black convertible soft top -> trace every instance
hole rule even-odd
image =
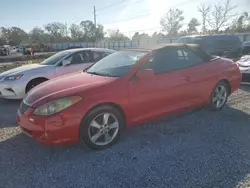
[[[212,59],[213,57],[209,54],[204,51],[200,46],[196,44],[192,44],[176,43],[170,43],[168,44],[161,44],[149,45],[141,46],[137,48],[131,48],[123,49],[122,51],[126,50],[133,51],[155,51],[163,49],[181,47],[188,48],[194,52],[196,54],[201,57],[204,61],[208,61]]]

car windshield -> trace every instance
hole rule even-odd
[[[53,65],[63,58],[69,54],[71,53],[68,51],[62,51],[60,52],[59,52],[46,59],[42,62],[39,64],[44,65]]]
[[[86,71],[87,73],[105,76],[118,77],[120,77],[126,74],[138,60],[142,58],[146,53],[147,52],[129,51],[121,51],[112,54],[99,61],[91,67]]]

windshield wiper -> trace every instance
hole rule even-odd
[[[88,71],[85,73],[96,75],[110,77],[117,77],[117,76],[110,74],[106,73],[94,72],[88,72]]]
[[[85,71],[89,74],[98,75],[102,76],[106,76],[107,75],[97,72],[91,72]]]

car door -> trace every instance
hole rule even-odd
[[[179,53],[183,55],[183,62],[186,66],[185,76],[188,78],[190,84],[192,88],[192,89],[188,90],[188,94],[193,98],[193,103],[190,105],[197,105],[207,103],[211,93],[214,87],[217,82],[218,78],[222,73],[218,63],[217,62],[209,61],[213,58],[212,57],[201,50],[202,49],[196,48],[192,48],[184,47],[179,49]]]
[[[145,119],[151,118],[165,113],[183,109],[187,106],[187,100],[190,100],[188,95],[186,95],[188,89],[190,89],[190,85],[189,81],[186,77],[185,71],[183,66],[182,61],[179,61],[176,47],[171,47],[167,48],[158,50],[149,62],[145,62],[144,67],[143,65],[139,71],[146,69],[152,69],[154,74],[150,77],[141,79],[139,78],[131,80],[129,84],[130,98],[131,108],[133,112],[132,116],[132,120],[136,122]]]
[[[93,64],[93,61],[90,54],[90,51],[81,51],[79,52],[73,53],[73,54],[66,58],[66,60],[70,61],[70,64],[65,66],[62,65],[62,61],[56,68],[56,76],[60,76],[71,73],[79,71],[81,71],[87,68]]]

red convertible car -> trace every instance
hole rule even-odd
[[[204,52],[197,45],[173,44],[169,44],[164,46],[155,46],[139,49],[128,49],[116,52],[99,61],[87,70],[75,73],[54,79],[39,85],[29,92],[22,102],[18,111],[17,121],[24,132],[38,141],[47,145],[51,145],[81,141],[93,149],[103,149],[115,143],[119,138],[121,133],[124,128],[139,124],[170,113],[175,113],[188,109],[207,105],[214,110],[219,110],[223,108],[228,98],[228,96],[240,87],[241,74],[238,65],[229,59],[211,56]]]

